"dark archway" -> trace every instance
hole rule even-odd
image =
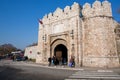
[[[62,64],[67,64],[68,59],[68,55],[66,46],[62,44],[60,44],[56,46],[54,50],[54,54],[59,61],[59,62],[62,61]]]

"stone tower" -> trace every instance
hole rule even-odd
[[[80,66],[99,67],[119,67],[119,56],[118,58],[116,43],[114,30],[115,28],[114,21],[112,15],[111,4],[106,0],[101,3],[100,1],[96,0],[92,5],[88,3],[84,4],[82,9],[78,3],[75,3],[71,6],[67,6],[63,9],[57,8],[54,12],[44,16],[42,20],[42,24],[39,23],[38,41],[37,50],[36,62],[39,63],[48,63],[48,58],[54,56],[56,56],[59,60],[60,62],[62,58],[63,59],[69,64],[69,61],[71,57],[74,57],[75,58],[76,66]]]
[[[83,15],[83,53],[84,51],[83,56],[83,65],[86,66],[97,67],[95,66],[102,67],[118,67],[119,65],[119,61],[117,51],[115,37],[114,29],[115,27],[113,21],[112,13],[111,8],[111,4],[106,0],[101,3],[100,1],[96,0],[92,5],[92,6],[88,3],[86,3],[83,7],[82,13]]]

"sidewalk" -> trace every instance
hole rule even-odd
[[[72,70],[76,70],[80,71],[78,70],[83,71],[83,70],[86,71],[96,71],[101,72],[99,71],[104,72],[116,72],[120,74],[120,68],[99,68],[85,67],[70,67],[67,65],[63,65],[59,66],[61,65],[54,66],[56,65],[48,66],[48,64],[40,64],[32,62],[23,62],[28,64],[30,64],[28,65],[35,66],[42,67],[54,69],[61,69]]]
[[[29,61],[17,61],[13,62],[12,60],[2,60],[0,61],[1,65],[0,63],[1,67],[3,64],[6,65],[22,65],[22,63],[25,67],[25,65],[28,66],[32,66],[41,67],[55,69],[63,69],[70,70],[74,70],[78,71],[76,70],[80,71],[78,70],[83,71],[83,70],[86,71],[107,71],[107,72],[111,71],[116,72],[120,74],[120,68],[97,68],[83,67],[72,67],[72,68],[67,65],[65,66],[48,66],[48,64],[40,64]]]
[[[59,69],[72,70],[85,70],[82,68],[70,67],[67,65],[54,65],[48,66],[48,64],[43,64],[31,62],[24,62],[22,63],[26,63],[26,65],[36,66],[41,67],[54,69]]]
[[[26,64],[26,65],[40,67],[54,69],[69,70],[73,70],[77,71],[73,74],[67,77],[65,80],[120,80],[120,68],[108,68],[110,69],[106,68],[96,68],[82,67],[77,67],[73,68],[66,66],[49,66],[46,64],[39,64],[31,62],[22,62]]]

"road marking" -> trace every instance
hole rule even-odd
[[[84,76],[71,76],[68,78],[77,79],[119,79],[120,80],[120,76],[116,77],[117,76],[113,77],[108,77],[104,76],[106,77],[102,76],[86,76],[88,77]]]
[[[111,70],[97,70],[97,72],[114,72]]]

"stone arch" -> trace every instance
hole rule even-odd
[[[51,58],[52,56],[56,56],[56,51],[61,51],[61,55],[62,53],[61,58],[65,58],[67,63],[68,59],[68,50],[67,41],[63,39],[57,39],[55,40],[51,43],[50,47],[51,51],[50,49],[51,53],[50,51]],[[64,51],[64,52],[63,53],[63,51]]]

